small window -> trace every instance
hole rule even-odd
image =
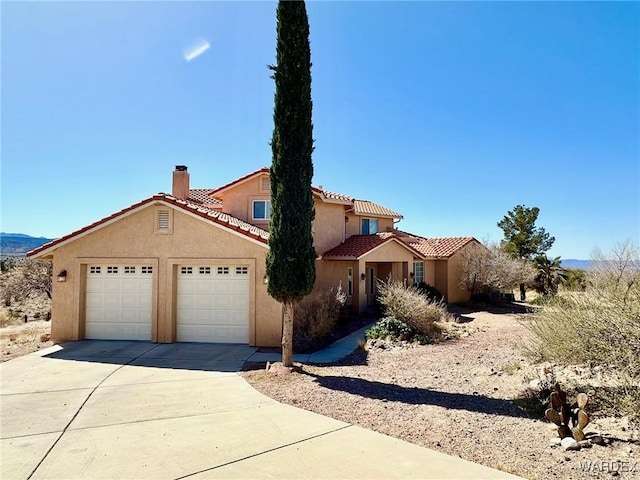
[[[93,274],[100,274],[101,272],[101,267],[99,266],[90,266],[90,273]]]
[[[207,267],[199,267],[199,274],[204,275],[210,275],[211,273],[211,267]]]
[[[193,274],[193,269],[192,267],[182,266],[180,272],[183,275],[188,275]]]
[[[269,220],[270,218],[271,203],[270,200],[257,200],[253,202],[253,220]]]
[[[153,269],[152,266],[142,266],[141,269],[141,273],[144,274],[151,274],[153,273]]]
[[[229,273],[229,267],[217,267],[217,274],[220,275],[228,275]]]
[[[352,297],[353,293],[353,268],[348,268],[348,274],[347,291],[347,295]]]
[[[168,209],[158,209],[157,212],[157,230],[159,231],[166,232],[170,231],[170,213]]]
[[[414,284],[417,285],[423,282],[424,282],[424,262],[414,262]]]
[[[241,267],[237,266],[235,269],[235,274],[238,275],[248,275],[248,267]]]
[[[119,269],[118,270],[118,266],[107,266],[107,274],[117,274]]]
[[[378,219],[362,219],[362,229],[361,233],[364,235],[374,234],[378,233]]]
[[[127,274],[135,274],[136,272],[136,267],[134,266],[125,266],[124,269],[124,273]]]

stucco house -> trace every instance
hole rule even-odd
[[[267,293],[267,278],[265,269],[270,211],[270,189],[269,168],[262,168],[215,189],[191,189],[187,167],[178,165],[173,173],[172,194],[159,193],[29,252],[31,259],[49,259],[53,261],[54,277],[52,316],[52,338],[57,342],[84,339],[129,339],[168,343],[179,342],[241,343],[258,346],[276,346],[280,344],[282,308]],[[366,311],[375,299],[377,280],[392,276],[413,285],[423,281],[438,288],[449,302],[468,300],[468,293],[460,289],[457,275],[460,251],[478,241],[471,237],[425,238],[395,229],[403,215],[375,203],[312,187],[316,215],[312,229],[317,256],[315,289],[342,286],[352,311],[357,314]]]

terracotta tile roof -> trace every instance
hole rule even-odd
[[[411,246],[401,241],[399,237],[393,233],[389,232],[382,232],[377,234],[367,235],[353,235],[337,246],[324,253],[322,258],[329,259],[349,260],[359,258],[367,253],[389,241],[396,241],[409,250],[417,256],[423,258],[422,254]]]
[[[319,187],[312,187],[312,191],[317,194],[323,196],[328,199],[337,201],[345,203],[350,205],[353,201],[353,197],[338,193],[325,190]]]
[[[357,215],[367,215],[380,217],[403,218],[401,214],[382,206],[372,202],[364,200],[353,200],[354,213]]]
[[[210,193],[214,190],[210,189],[190,189],[188,201],[195,203],[202,204],[216,204],[222,206],[222,202],[219,200],[210,196]]]
[[[155,195],[123,209],[109,216],[103,218],[91,224],[64,236],[47,243],[27,253],[27,257],[32,257],[68,241],[79,235],[89,232],[105,224],[137,209],[147,204],[159,201],[163,201],[181,209],[201,217],[213,223],[221,225],[267,245],[269,236],[268,232],[222,212],[191,202],[180,199],[164,193],[160,193]]]
[[[180,199],[167,194],[158,194],[151,198],[154,200],[163,200],[169,203],[196,214],[215,223],[222,225],[260,241],[265,244],[268,243],[269,233],[264,230],[225,213]]]
[[[469,243],[473,241],[478,241],[473,237],[453,237],[427,238],[411,234],[404,232],[398,231],[398,235],[401,240],[409,245],[426,257],[449,258]]]

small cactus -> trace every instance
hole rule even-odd
[[[584,429],[589,422],[589,417],[585,410],[584,410],[588,402],[588,396],[584,393],[579,393],[576,397],[576,402],[570,406],[567,402],[566,394],[561,388],[559,384],[555,384],[555,390],[550,396],[550,406],[545,412],[545,417],[558,426],[558,433],[561,439],[569,437],[573,438],[580,443],[584,438]]]

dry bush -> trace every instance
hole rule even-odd
[[[533,280],[535,276],[535,270],[529,261],[512,257],[495,245],[473,244],[460,253],[462,261],[459,267],[458,275],[461,287],[475,295],[487,294],[493,290],[499,290],[512,288],[521,283],[527,283]]]
[[[638,247],[630,243],[618,245],[612,253],[613,260],[597,261],[597,268],[587,273],[587,287],[585,292],[567,292],[562,296],[563,301],[546,306],[536,312],[529,327],[533,334],[532,339],[525,347],[526,351],[539,360],[547,360],[566,365],[583,364],[600,367],[610,381],[608,386],[625,392],[623,403],[632,404],[630,399],[637,399],[635,412],[627,412],[633,415],[640,415],[636,406],[640,403],[640,307],[640,272],[638,260]]]
[[[335,328],[340,315],[340,310],[346,301],[346,295],[340,286],[313,292],[297,303],[294,310],[293,350],[301,353],[313,351],[327,345],[329,337]]]
[[[429,300],[416,288],[412,286],[405,286],[401,281],[389,279],[383,282],[378,281],[378,299],[387,317],[392,317],[406,324],[419,334],[423,335],[432,334],[434,330],[433,322],[446,321],[452,318],[443,302],[434,302]]]
[[[14,325],[21,323],[18,318],[18,317],[9,313],[5,311],[0,311],[0,328],[4,328],[9,326]]]

